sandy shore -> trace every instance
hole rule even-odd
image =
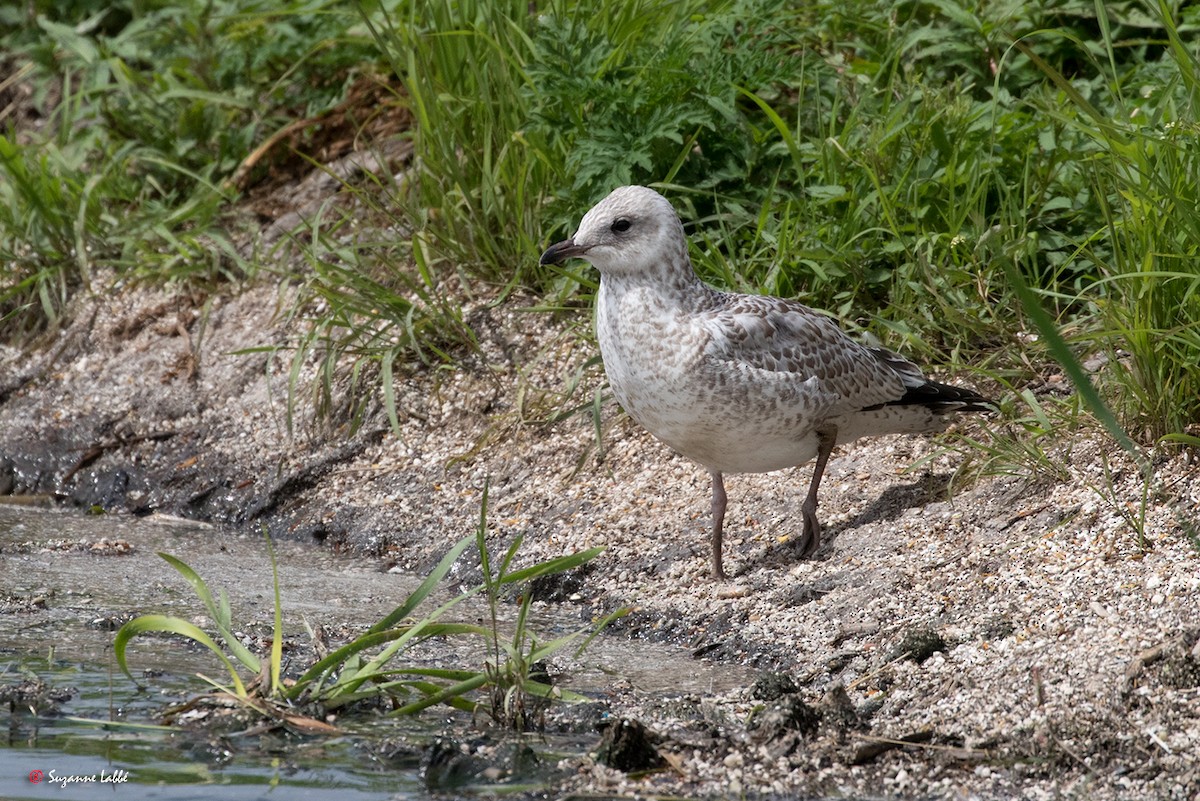
[[[604,385],[585,317],[531,314],[520,297],[467,315],[484,347],[457,369],[414,369],[396,381],[401,432],[391,432],[377,401],[360,429],[311,420],[307,388],[287,407],[291,352],[244,353],[286,342],[297,333],[278,317],[289,291],[260,285],[207,301],[166,291],[126,289],[79,303],[69,328],[25,351],[0,347],[0,492],[56,494],[82,504],[196,517],[245,528],[265,521],[278,536],[313,541],[419,572],[477,524],[484,482],[490,483],[490,534],[499,543],[526,536],[520,559],[530,562],[596,545],[607,547],[569,601],[593,616],[626,604],[636,607],[615,635],[683,643],[701,659],[740,662],[785,677],[723,695],[645,698],[633,688],[614,688],[613,706],[653,730],[669,767],[637,779],[587,760],[567,766],[566,789],[648,795],[835,795],[938,798],[1200,798],[1200,478],[1180,455],[1159,460],[1149,489],[1136,466],[1093,436],[1056,444],[1050,455],[1059,472],[1022,468],[969,482],[956,477],[955,433],[936,439],[888,438],[836,451],[821,491],[827,542],[810,562],[791,552],[809,468],[728,479],[726,583],[709,578],[707,475],[636,428],[605,394],[596,419],[593,401]],[[965,421],[976,438],[1005,423]],[[550,423],[564,407],[581,411]]]

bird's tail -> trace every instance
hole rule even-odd
[[[863,411],[890,406],[923,406],[936,415],[942,415],[959,412],[995,412],[1000,411],[995,403],[971,389],[949,385],[927,379],[916,365],[897,353],[884,348],[873,348],[876,357],[893,369],[903,380],[906,390],[904,395],[898,399],[874,406]]]
[[[950,385],[926,379],[921,385],[907,387],[903,397],[883,405],[923,406],[928,408],[934,413],[940,415],[955,413],[980,412],[998,412],[998,406],[992,401],[972,389]]]

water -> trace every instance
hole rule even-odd
[[[85,667],[32,665],[27,662],[20,666],[59,686],[73,686],[79,692],[61,708],[62,717],[14,715],[9,719],[0,753],[0,798],[17,800],[46,798],[86,801],[103,798],[244,800],[274,798],[365,801],[426,797],[415,764],[400,770],[377,763],[351,737],[301,740],[279,738],[274,748],[266,738],[236,738],[214,742],[194,733],[115,728],[111,730],[82,720],[103,721],[109,719],[109,681],[103,672]],[[137,697],[122,675],[113,679],[113,700],[129,720],[152,720],[164,697]],[[166,681],[175,691],[186,692],[180,681]],[[33,784],[29,775],[40,770],[43,781]]]
[[[0,505],[0,688],[36,678],[51,686],[76,690],[54,713],[35,715],[1,702],[0,798],[7,799],[294,799],[401,799],[430,797],[419,769],[420,750],[437,735],[476,736],[468,717],[430,710],[418,719],[339,718],[340,737],[301,737],[270,733],[216,736],[182,729],[100,725],[111,720],[129,724],[158,724],[165,707],[196,695],[204,689],[193,673],[227,678],[215,657],[177,639],[135,638],[129,650],[130,669],[161,671],[140,689],[116,668],[111,647],[115,629],[133,615],[152,612],[178,616],[212,629],[192,588],[156,552],[167,552],[187,562],[210,586],[229,591],[235,623],[252,635],[269,636],[273,612],[270,568],[264,541],[188,521],[86,515]],[[386,574],[370,564],[294,543],[276,543],[287,640],[308,643],[304,624],[324,626],[334,640],[346,639],[385,615],[415,588],[421,577]],[[744,671],[695,662],[685,650],[601,637],[572,667],[566,687],[599,697],[618,680],[647,694],[718,691],[750,682]],[[453,640],[424,646],[417,656],[435,663],[478,668],[484,656],[467,643]],[[582,753],[595,744],[595,735],[532,740],[548,764],[563,754]],[[534,627],[543,638],[579,628],[574,607],[546,607]],[[482,607],[457,607],[458,619],[476,622],[485,616]],[[521,781],[536,783],[546,780],[535,772]],[[31,771],[41,771],[41,784],[30,781]],[[488,788],[463,788],[477,795]]]

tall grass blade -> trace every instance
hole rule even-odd
[[[207,585],[193,569],[181,560],[165,552],[158,552],[158,556],[172,566],[191,586],[204,605],[209,614],[218,625],[229,649],[241,664],[254,673],[258,673],[261,668],[260,660],[239,641],[230,628],[228,599],[223,597],[221,606],[215,603]],[[221,614],[224,608],[225,614]]]
[[[282,616],[282,605],[278,566],[278,562],[271,538],[265,524],[262,529],[266,542],[272,573],[273,599],[273,609],[274,617],[273,622],[271,652],[269,664],[271,697],[276,697],[282,695],[283,687],[281,680],[282,654],[284,634]]]
[[[1019,300],[1024,311],[1045,342],[1050,353],[1065,370],[1088,407],[1117,443],[1140,462],[1143,458],[1141,451],[1121,426],[1096,389],[1086,371],[1075,356],[1053,321],[1042,306],[1039,298],[1030,288],[1015,263],[1008,259],[1003,259],[1003,266],[1005,273]]]
[[[474,535],[468,535],[453,546],[446,554],[435,568],[408,597],[402,604],[370,628],[367,633],[374,634],[394,627],[396,623],[408,617],[433,591],[461,555],[475,540]]]
[[[229,672],[235,693],[240,697],[244,697],[246,693],[245,687],[235,668],[219,646],[202,630],[190,622],[178,618],[162,615],[153,614],[140,616],[126,623],[118,630],[113,643],[114,653],[119,667],[130,680],[136,682],[128,667],[126,651],[129,641],[141,633],[156,632],[175,634],[188,638],[207,648],[218,657]]]

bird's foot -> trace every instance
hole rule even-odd
[[[799,554],[801,559],[806,559],[812,556],[820,545],[821,527],[816,515],[815,508],[809,508],[808,504],[804,504],[802,508],[803,526],[803,532],[798,543]]]

